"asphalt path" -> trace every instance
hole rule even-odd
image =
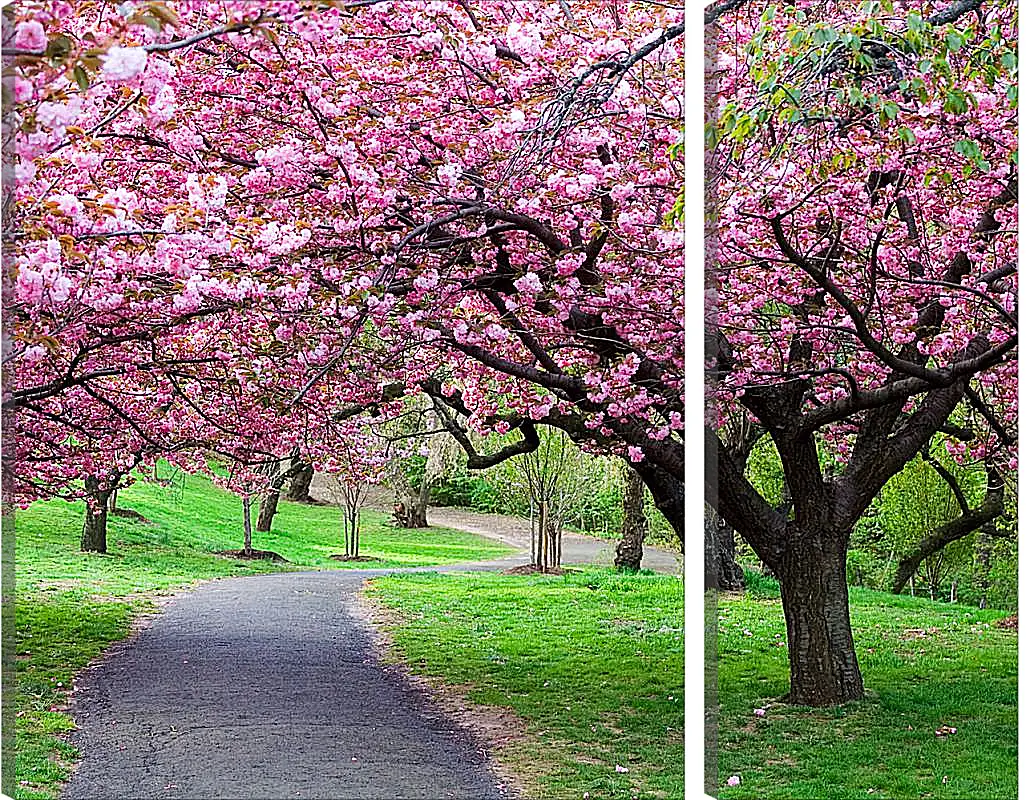
[[[252,799],[461,798],[487,800],[510,794],[490,770],[486,757],[468,734],[434,711],[421,693],[381,666],[373,654],[370,636],[356,610],[356,594],[365,578],[381,571],[338,571],[287,573],[214,580],[176,597],[139,635],[79,679],[71,712],[79,725],[71,740],[84,756],[62,795],[65,799],[197,798]]]
[[[432,523],[474,532],[507,542],[521,551],[497,561],[405,570],[343,570],[251,576],[210,581],[174,598],[137,636],[113,648],[105,660],[78,677],[71,712],[78,726],[71,739],[84,756],[62,794],[63,800],[158,798],[173,800],[240,800],[304,798],[323,800],[445,799],[496,800],[513,794],[491,770],[486,754],[467,732],[431,706],[429,698],[376,660],[370,634],[357,607],[357,594],[365,578],[394,572],[508,568],[528,562],[529,523],[511,517],[432,509]],[[567,533],[564,537],[564,563],[611,563],[613,543]],[[647,546],[644,567],[680,575],[681,555]]]
[[[428,509],[429,525],[465,531],[501,541],[517,549],[518,553],[503,560],[510,566],[520,566],[530,562],[531,532],[530,521],[522,518],[498,514],[485,514],[459,509],[443,507],[432,507]],[[586,535],[564,532],[562,536],[562,564],[567,566],[587,564],[613,566],[616,542]],[[642,568],[665,574],[681,575],[683,571],[683,552],[647,544],[643,546]]]

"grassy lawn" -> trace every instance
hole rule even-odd
[[[478,705],[511,709],[524,722],[526,738],[503,747],[497,756],[527,782],[532,797],[583,798],[683,797],[683,600],[680,580],[651,574],[627,576],[596,568],[562,577],[501,575],[481,573],[396,575],[372,580],[367,594],[397,613],[404,624],[390,626],[397,653],[415,672],[467,689],[469,700]]]
[[[1017,634],[988,624],[1008,613],[855,589],[851,591],[853,624],[860,663],[869,695],[866,700],[833,710],[792,709],[775,701],[789,690],[785,628],[775,584],[765,581],[744,595],[719,597],[719,782],[721,798],[958,798],[980,800],[1017,796]],[[942,724],[957,729],[954,735],[936,736]],[[732,774],[742,778],[738,787],[725,786]],[[758,707],[767,709],[763,718],[753,713]]]
[[[270,534],[254,533],[254,548],[277,551],[291,563],[278,565],[265,561],[242,561],[216,556],[215,551],[242,548],[240,501],[200,477],[187,476],[184,487],[174,491],[141,482],[120,493],[119,506],[140,512],[149,522],[111,517],[108,532],[108,555],[85,554],[78,551],[84,506],[54,500],[16,513],[15,606],[17,679],[16,716],[16,762],[17,798],[54,798],[76,753],[59,735],[73,728],[73,721],[63,710],[74,675],[118,639],[126,637],[136,616],[155,610],[154,596],[203,579],[297,569],[416,566],[498,558],[511,551],[505,545],[469,534],[450,530],[399,531],[386,526],[385,515],[365,511],[361,552],[377,560],[349,565],[327,557],[343,550],[339,509],[282,502]]]

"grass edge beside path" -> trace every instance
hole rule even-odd
[[[437,528],[409,531],[388,528],[383,514],[366,513],[363,552],[386,555],[381,560],[351,564],[330,560],[330,554],[342,550],[338,508],[283,502],[270,534],[255,533],[254,546],[283,551],[291,564],[237,560],[216,555],[216,551],[241,546],[241,505],[231,496],[200,476],[186,476],[178,493],[141,482],[122,492],[118,505],[141,513],[146,521],[112,516],[108,524],[108,554],[82,553],[79,549],[83,504],[49,501],[15,513],[14,651],[16,679],[13,695],[15,707],[14,785],[16,800],[54,800],[79,756],[67,738],[76,725],[67,710],[76,676],[123,644],[177,594],[213,579],[286,571],[442,565],[464,561],[482,561],[507,555],[513,550],[497,542],[460,531]]]
[[[488,767],[511,797],[520,798],[536,792],[537,786],[510,768],[510,764],[499,755],[510,743],[525,740],[526,722],[510,710],[473,703],[468,696],[468,687],[451,685],[441,678],[417,673],[403,660],[393,632],[404,624],[403,616],[372,594],[372,578],[367,578],[357,594],[357,612],[370,639],[372,652],[384,669],[415,688],[428,698],[432,707],[441,711],[446,717],[471,735],[473,740],[486,754]]]
[[[683,796],[683,588],[679,578],[654,574],[626,575],[609,568],[592,568],[563,576],[498,574],[482,572],[393,575],[369,580],[361,594],[368,608],[380,611],[375,618],[388,649],[382,658],[419,686],[427,686],[442,708],[484,740],[501,771],[530,798],[677,798]]]

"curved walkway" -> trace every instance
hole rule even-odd
[[[348,570],[260,575],[211,581],[177,597],[129,645],[116,647],[108,659],[80,679],[71,711],[79,725],[71,740],[85,756],[61,796],[66,800],[152,798],[243,800],[301,798],[344,800],[398,798],[490,800],[511,794],[490,769],[486,756],[466,733],[430,707],[424,695],[379,665],[357,606],[357,594],[365,578],[392,572],[507,568],[527,563],[530,527],[524,519],[432,507],[428,515],[431,523],[500,539],[521,551],[493,562],[396,570]],[[614,543],[566,533],[563,545],[563,563],[611,563]],[[644,566],[666,573],[681,574],[681,557],[669,551],[646,547]]]
[[[364,579],[375,572],[363,570],[276,574],[215,580],[177,597],[129,646],[120,649],[82,681],[71,711],[80,725],[72,740],[85,756],[63,794],[64,798],[202,798],[247,799],[465,798],[475,800],[507,797],[507,792],[488,768],[486,758],[467,734],[430,709],[417,691],[382,668],[373,655],[369,636],[354,612],[357,593]]]
[[[427,515],[429,525],[465,531],[501,541],[523,552],[502,560],[505,566],[517,566],[530,562],[531,534],[531,522],[521,517],[499,514],[484,513],[454,507],[430,506]],[[612,566],[615,554],[615,542],[586,535],[563,533],[563,564],[595,564]],[[661,573],[683,575],[683,554],[679,551],[645,544],[641,567]],[[392,514],[392,493],[382,486],[366,486],[368,507],[387,514]],[[323,473],[316,473],[311,484],[311,490],[315,497],[324,498],[330,493]]]
[[[497,514],[486,514],[460,509],[445,507],[429,507],[428,512],[429,525],[461,530],[499,540],[516,548],[522,552],[503,560],[514,566],[528,563],[530,559],[530,522],[522,518]],[[615,555],[616,542],[578,534],[564,533],[562,540],[562,564],[597,564],[611,566]],[[665,548],[645,545],[643,549],[642,567],[656,572],[679,575],[683,569],[683,554]]]

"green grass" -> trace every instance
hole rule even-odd
[[[121,493],[118,505],[141,513],[149,523],[112,516],[108,524],[108,555],[79,552],[84,505],[52,500],[15,513],[15,615],[17,678],[16,713],[16,797],[26,800],[55,797],[77,753],[61,736],[73,727],[73,721],[63,710],[74,675],[114,642],[128,635],[134,618],[155,609],[153,597],[204,579],[288,570],[360,567],[402,567],[493,559],[511,552],[504,544],[461,532],[434,528],[421,531],[402,531],[387,527],[385,515],[365,510],[360,552],[377,560],[352,564],[327,557],[343,550],[339,509],[282,502],[270,534],[254,533],[254,548],[277,551],[291,563],[280,565],[265,561],[240,561],[215,555],[216,551],[242,548],[241,502],[201,477],[187,476],[178,491],[139,482]]]
[[[866,700],[829,710],[789,707],[778,701],[788,690],[788,665],[784,623],[775,584],[764,581],[741,596],[719,597],[719,782],[721,798],[883,798],[890,800],[928,798],[998,799],[1017,796],[1017,634],[989,624],[1007,613],[857,589],[851,590],[853,629],[868,696]],[[941,738],[934,733],[942,724],[954,727],[958,733]],[[740,786],[725,786],[731,775],[741,776]],[[767,708],[765,717],[755,717],[755,708]]]
[[[368,594],[396,612],[404,624],[390,626],[397,653],[417,673],[468,689],[468,698],[475,704],[510,709],[525,722],[527,738],[502,748],[498,757],[528,782],[533,796],[581,798],[586,791],[592,798],[683,797],[683,587],[678,579],[650,574],[626,576],[610,570],[590,569],[563,577],[506,575],[481,573],[396,575],[372,580]],[[626,773],[616,772],[617,764],[630,770]]]

